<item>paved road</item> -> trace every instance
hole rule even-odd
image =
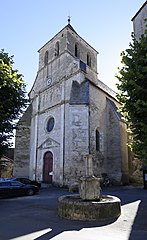
[[[103,189],[102,193],[116,196],[121,199],[121,215],[119,218],[112,221],[73,221],[60,218],[57,213],[58,199],[59,196],[69,194],[68,190],[52,187],[44,189],[41,189],[40,193],[34,196],[28,197],[23,197],[4,199],[0,199],[0,240],[35,240],[33,239],[41,240],[46,240],[50,239],[55,240],[123,240],[147,240],[147,191],[141,188],[127,187],[111,187]]]

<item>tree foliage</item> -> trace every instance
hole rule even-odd
[[[0,157],[3,155],[5,150],[11,145],[10,140],[12,139],[13,135],[13,131],[15,127],[16,123],[15,119],[16,120],[18,119],[26,105],[27,101],[26,96],[25,85],[22,74],[18,74],[18,70],[14,70],[13,67],[14,62],[13,60],[13,56],[9,56],[7,52],[6,54],[3,49],[0,52]]]
[[[146,31],[137,42],[135,38],[134,34],[132,34],[132,43],[130,43],[129,48],[121,53],[122,61],[122,68],[119,68],[119,72],[116,77],[120,81],[117,85],[118,91],[119,89],[117,96],[119,100],[122,104],[121,111],[124,114],[126,122],[127,122],[131,133],[131,146],[136,154],[143,160],[147,160],[147,36]]]

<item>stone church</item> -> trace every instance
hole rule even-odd
[[[127,127],[118,111],[120,104],[117,100],[114,92],[107,86],[98,79],[97,60],[97,51],[77,33],[70,23],[70,19],[68,19],[68,24],[43,46],[39,50],[39,68],[32,88],[29,94],[30,104],[28,108],[18,123],[16,134],[16,140],[14,158],[14,167],[13,176],[28,177],[46,183],[51,183],[62,186],[72,184],[79,180],[81,176],[85,175],[84,157],[88,154],[92,155],[93,161],[94,175],[98,177],[106,173],[113,184],[126,184],[131,178],[140,176],[139,164],[135,162],[127,147]],[[147,18],[147,0],[145,2],[132,19],[134,32],[137,39],[144,33],[145,27],[144,19]]]
[[[129,161],[128,154],[126,125],[123,121],[121,116],[118,112],[119,103],[116,98],[115,93],[107,86],[98,79],[97,64],[97,51],[77,33],[70,23],[70,19],[68,19],[68,24],[43,46],[39,50],[39,66],[35,81],[29,94],[30,101],[30,105],[19,122],[17,127],[15,153],[14,176],[28,177],[46,183],[52,183],[61,186],[67,186],[79,180],[79,178],[85,174],[85,168],[83,159],[85,155],[91,154],[93,159],[94,176],[100,176],[106,173],[114,184],[123,184],[128,183],[129,175]]]

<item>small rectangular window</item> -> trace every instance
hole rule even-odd
[[[80,60],[80,69],[86,73],[86,64]]]
[[[98,130],[96,130],[96,150],[99,151],[100,151],[100,135]]]

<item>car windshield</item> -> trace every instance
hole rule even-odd
[[[21,178],[21,182],[22,182],[26,184],[28,183],[28,184],[32,182],[28,179],[24,179],[26,178],[22,179]]]

